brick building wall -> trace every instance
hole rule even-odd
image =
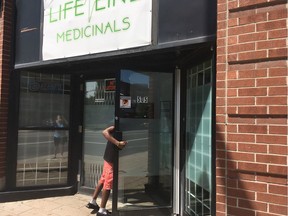
[[[253,216],[271,216],[288,215],[287,206],[287,86],[287,2],[282,0],[218,0],[217,43],[217,51],[216,132],[217,144],[216,161],[216,206],[217,216],[226,215]]]
[[[13,1],[3,0],[0,10],[0,190],[3,190],[5,186],[5,180],[6,158],[7,137],[8,117],[7,119],[8,113],[8,103],[9,81],[9,73],[11,69],[11,38],[13,26],[12,20],[13,16]]]

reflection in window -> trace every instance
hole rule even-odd
[[[107,140],[102,136],[102,130],[107,127],[114,124],[115,102],[115,79],[99,79],[95,80],[90,80],[85,83],[85,90],[84,113],[84,118],[83,145],[83,174],[82,172],[83,179],[82,186],[93,189],[95,188],[95,183],[97,183],[102,173],[103,157]]]
[[[186,111],[187,109],[186,118],[186,158],[185,171],[186,175],[185,182],[185,212],[192,216],[197,215],[211,215],[211,162],[212,158],[211,145],[211,122],[212,116],[211,105],[212,101],[211,96],[212,88],[211,84],[212,70],[212,61],[208,61],[194,67],[187,71],[187,104]]]
[[[136,72],[124,70],[121,73],[120,106],[121,108],[121,96],[129,97],[131,103],[127,106],[121,109],[119,125],[124,139],[129,143],[124,150],[119,152],[118,201],[118,209],[121,211],[127,211],[146,208],[153,208],[161,206],[171,206],[172,202],[172,192],[173,184],[172,180],[173,172],[173,168],[172,164],[173,160],[172,154],[173,150],[173,112],[172,108],[173,92],[173,73],[147,72]]]
[[[17,175],[16,179],[18,187],[27,186],[50,185],[67,183],[68,154],[69,132],[69,118],[70,96],[70,76],[58,74],[47,74],[31,72],[22,72],[20,80],[20,96],[19,119],[18,142],[17,165]]]
[[[49,74],[35,73],[29,72],[25,72],[21,74],[20,93],[20,108],[19,123],[19,127],[49,127],[53,126],[53,122],[57,115],[62,115],[69,122],[70,91],[70,75]]]
[[[20,130],[18,133],[18,149],[17,172],[17,187],[25,186],[44,185],[60,184],[64,184],[67,182],[68,156],[68,139],[63,143],[56,145],[55,140],[55,131],[33,130]],[[62,132],[68,134],[68,131],[63,130]],[[57,154],[57,157],[55,157],[55,150]]]

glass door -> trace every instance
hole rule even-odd
[[[124,149],[119,152],[118,166],[115,169],[114,178],[119,180],[114,182],[113,199],[113,207],[112,211],[113,215],[127,216],[131,215],[152,216],[164,216],[171,215],[172,211],[173,175],[173,108],[173,73],[147,72],[143,72],[127,70],[123,70],[118,74],[117,83],[116,110],[116,119],[115,123],[116,129],[121,135],[123,140],[129,141]]]
[[[106,145],[106,141],[102,134],[103,129],[109,126],[114,124],[115,102],[115,78],[100,79],[86,80],[84,88],[85,93],[84,100],[84,108],[83,131],[83,145],[82,168],[81,183],[82,189],[94,189],[96,184],[101,176],[103,163],[103,157]]]

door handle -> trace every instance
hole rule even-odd
[[[80,125],[78,127],[78,132],[81,133],[83,132],[83,127],[84,126]]]

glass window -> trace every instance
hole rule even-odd
[[[57,115],[62,115],[69,122],[70,91],[70,75],[48,74],[25,72],[21,73],[20,88],[20,104],[19,127],[21,128],[26,127],[49,127],[53,126],[53,121]]]
[[[67,176],[68,162],[67,158],[68,152],[68,139],[60,143],[56,147],[55,140],[55,135],[56,131],[34,130],[18,130],[18,149],[17,172],[17,187],[26,186],[46,185],[57,184],[65,184],[67,181]],[[57,156],[58,157],[54,158],[55,150],[59,151]],[[68,131],[64,130],[61,132],[68,134]]]
[[[20,79],[20,96],[19,119],[18,142],[17,167],[17,172],[16,183],[18,187],[27,186],[33,186],[57,184],[63,184],[67,183],[68,155],[69,131],[69,118],[70,96],[70,75],[47,74],[32,72],[22,72]]]
[[[211,215],[211,161],[212,157],[211,148],[211,123],[212,119],[211,102],[211,94],[212,88],[211,84],[212,70],[211,60],[200,64],[187,71],[187,84],[186,131],[186,139],[185,148],[186,152],[185,173],[186,173],[185,180],[185,210],[188,215]],[[194,81],[198,79],[198,83]]]

